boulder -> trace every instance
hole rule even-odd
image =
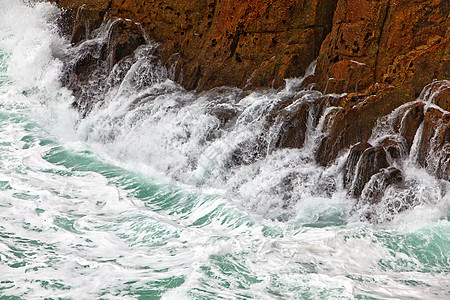
[[[139,25],[131,21],[127,20],[119,19],[113,23],[112,27],[110,31],[109,39],[108,44],[108,48],[107,52],[109,56],[109,66],[111,69],[118,62],[124,58],[130,55],[140,46],[146,44],[146,38],[142,29]]]
[[[99,38],[85,43],[81,40],[66,62],[65,73],[62,79],[64,85],[73,91],[75,98],[74,107],[81,111],[83,116],[86,116],[97,102],[103,99],[107,91],[115,82],[111,82],[111,78],[116,81],[123,78],[128,70],[135,61],[133,55],[136,49],[146,43],[146,39],[141,27],[130,20],[117,19],[110,19],[108,22],[103,24],[96,34],[104,34],[103,38]],[[118,66],[113,77],[109,76],[115,65]],[[148,61],[153,59],[149,51]],[[160,62],[155,62],[156,65]]]
[[[394,185],[400,185],[404,181],[404,177],[401,171],[393,166],[386,168],[381,170],[377,173],[372,176],[370,180],[366,185],[362,192],[358,205],[362,205],[367,204],[372,205],[376,204],[380,202],[383,196],[385,191],[389,186]]]
[[[367,141],[371,136],[373,127],[375,126],[378,119],[391,113],[394,109],[407,102],[415,100],[412,98],[405,97],[405,91],[400,89],[388,88],[384,88],[373,95],[357,94],[351,94],[341,97],[339,105],[342,108],[334,115],[331,128],[327,128],[316,152],[316,159],[318,163],[325,166],[330,164],[341,154],[352,145],[361,142]]]
[[[422,123],[424,118],[424,109],[425,103],[419,102],[413,105],[407,110],[402,119],[399,130],[400,135],[405,139],[408,151],[411,148],[414,138],[419,127]]]
[[[60,29],[63,34],[70,38],[70,39],[73,44],[77,44],[92,37],[93,31],[99,27],[106,18],[110,8],[111,1],[107,0],[92,0],[88,1],[82,0],[50,0],[50,2],[55,2],[59,7],[63,8],[62,14],[59,20]]]
[[[291,110],[284,110],[279,113],[278,116],[281,120],[280,121],[281,126],[278,139],[275,146],[278,148],[302,148],[304,144],[306,136],[307,130],[307,125],[311,103],[306,102],[299,105]]]
[[[392,160],[397,161],[405,158],[407,153],[407,148],[406,150],[405,143],[407,142],[400,141],[387,137],[380,141],[379,145],[383,147]]]
[[[424,123],[418,154],[418,162],[430,172],[440,178],[449,181],[450,179],[450,113],[441,111],[441,110],[434,108],[429,108],[425,114]]]
[[[432,101],[430,102],[440,107],[444,110],[446,111],[450,111],[450,81],[444,80],[446,81],[438,81],[431,84],[429,89],[427,91],[429,95],[427,96],[431,99],[425,99]]]
[[[372,147],[372,145],[366,142],[362,142],[357,144],[352,147],[346,161],[344,172],[344,187],[349,188],[353,182],[356,170],[357,165],[361,157],[365,150]]]
[[[353,171],[354,173],[353,178],[354,176],[351,186],[349,190],[350,194],[354,197],[359,197],[364,188],[364,187],[374,174],[378,173],[381,169],[389,167],[389,165],[384,148],[379,146],[367,148],[362,154],[356,166]],[[348,173],[352,171],[350,168],[346,172]]]

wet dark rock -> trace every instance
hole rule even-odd
[[[439,94],[435,95],[437,96],[433,99],[433,103],[437,105],[443,109],[447,111],[450,111],[450,86],[445,86],[447,87],[443,87],[442,92],[441,90]]]
[[[104,19],[105,12],[101,11],[85,9],[85,7],[81,5],[76,11],[76,13],[69,11],[71,10],[66,11],[66,14],[72,14],[72,16],[66,16],[67,20],[72,20],[73,24],[73,27],[71,35],[71,44],[78,44],[84,41],[93,37],[93,31],[100,27]]]
[[[295,186],[298,174],[294,173],[290,173],[290,174],[286,176],[282,179],[280,184],[277,187],[275,192],[282,195],[283,203],[283,208],[286,209],[290,207],[290,206],[294,204],[293,197],[294,188]]]
[[[450,181],[450,145],[446,145],[446,146],[442,148],[440,155],[436,172],[437,177],[444,180]],[[449,131],[450,131],[450,130],[446,130]]]
[[[238,145],[231,155],[230,160],[232,166],[247,165],[251,164],[259,160],[264,157],[267,153],[267,142],[263,136],[259,136],[254,140],[250,140],[242,143]]]
[[[357,165],[361,157],[365,150],[372,147],[372,145],[366,142],[361,142],[352,147],[348,156],[344,171],[344,187],[350,187],[354,179],[355,174]]]
[[[126,57],[130,55],[140,46],[146,44],[146,39],[143,32],[142,28],[137,24],[133,22],[125,20],[120,19],[113,23],[110,33],[107,52],[110,57],[110,67],[114,66],[117,62]]]
[[[423,121],[424,117],[424,108],[425,104],[421,102],[418,102],[411,107],[405,114],[401,122],[401,125],[399,131],[401,136],[405,139],[407,146],[408,152],[411,147],[414,139],[414,138],[419,127]]]
[[[120,19],[114,19],[102,25],[96,32],[98,38],[88,41],[80,42],[78,46],[72,50],[71,57],[67,57],[65,72],[62,78],[63,84],[72,91],[76,99],[72,106],[79,110],[84,118],[98,101],[102,100],[109,88],[120,82],[137,59],[133,55],[136,50],[141,46],[147,43],[141,28],[136,24],[132,22]],[[149,71],[152,71],[150,65],[160,63],[153,57],[154,51],[148,51],[143,55],[147,55],[147,63]],[[146,78],[142,76],[140,85],[142,85]]]
[[[401,90],[387,87],[380,90],[374,95],[369,95],[351,94],[343,96],[335,100],[340,108],[332,118],[331,126],[324,131],[325,134],[319,145],[316,155],[316,160],[320,165],[327,166],[337,158],[342,153],[344,149],[348,149],[350,146],[359,142],[367,141],[370,137],[373,129],[379,119],[389,114],[401,105],[414,100],[413,96],[409,100]]]
[[[317,190],[313,192],[313,195],[324,197],[331,198],[334,193],[335,193],[337,189],[336,178],[333,176],[325,176],[318,179],[320,180],[316,183],[317,189]]]
[[[349,192],[354,197],[359,197],[366,184],[371,178],[374,174],[378,173],[381,169],[386,168],[389,166],[384,148],[380,146],[370,147],[363,151],[355,169],[353,170],[354,174],[354,178],[351,186]],[[351,169],[348,170],[351,171]]]
[[[425,114],[424,123],[419,149],[418,162],[430,172],[434,174],[441,179],[450,180],[450,166],[449,168],[450,160],[450,113],[441,111],[441,110],[434,108],[429,108]]]
[[[379,142],[379,145],[383,147],[388,155],[390,156],[390,158],[397,161],[406,157],[407,153],[407,150],[405,145],[406,141],[401,142],[390,138],[385,138]]]
[[[324,101],[329,97],[321,97],[320,93],[309,91],[301,91],[282,97],[273,107],[266,118],[267,128],[274,126],[277,127],[277,135],[274,146],[276,148],[296,148],[298,149],[303,147],[308,129],[308,125],[315,127],[328,102]],[[311,124],[307,123],[311,120]]]
[[[437,81],[429,85],[429,88],[425,91],[424,100],[428,100],[439,107],[429,107],[425,114],[423,128],[419,148],[418,162],[427,169],[430,173],[435,174],[438,178],[450,181],[450,104],[450,83],[447,81]]]
[[[400,185],[404,181],[404,177],[401,171],[393,166],[383,169],[379,172],[373,175],[370,180],[366,185],[359,200],[360,204],[368,204],[372,205],[380,202],[387,188],[392,185]]]
[[[210,91],[202,93],[200,97],[205,97],[208,102],[206,112],[216,117],[220,122],[222,127],[230,121],[234,119],[239,115],[240,111],[238,103],[241,99],[248,95],[248,93],[236,88],[220,87],[222,88],[216,88]]]
[[[239,110],[237,107],[230,104],[216,104],[211,107],[208,111],[208,113],[215,116],[221,123],[221,125],[225,125],[226,124],[237,116],[239,112]]]
[[[296,107],[291,110],[284,110],[279,113],[277,117],[281,119],[281,126],[279,134],[279,138],[275,146],[278,148],[299,148],[303,147],[305,141],[307,129],[307,125],[309,113],[311,105],[310,103],[302,103]]]
[[[440,107],[444,110],[446,111],[450,111],[450,82],[448,81],[437,81],[433,83],[432,83],[426,91],[427,95],[423,95],[427,98],[430,98],[431,102],[432,103]]]

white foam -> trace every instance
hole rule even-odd
[[[361,223],[347,218],[353,200],[348,199],[336,174],[342,169],[343,160],[326,170],[314,164],[310,146],[303,150],[283,149],[266,151],[266,156],[251,164],[230,166],[230,155],[245,142],[255,143],[256,137],[265,130],[263,119],[270,108],[292,91],[256,92],[235,101],[219,99],[238,111],[236,118],[222,128],[204,98],[188,93],[167,79],[133,94],[133,86],[111,90],[106,103],[82,121],[68,107],[72,100],[57,81],[61,64],[54,56],[65,46],[45,20],[55,13],[54,7],[44,3],[25,6],[20,1],[0,0],[0,48],[8,51],[8,85],[0,86],[0,261],[3,295],[33,298],[39,297],[133,299],[141,292],[161,290],[162,298],[237,298],[246,296],[260,299],[313,297],[350,298],[361,295],[383,298],[445,298],[447,274],[438,270],[448,268],[447,254],[436,252],[438,265],[423,260],[406,241],[429,230],[443,236],[448,232],[448,194],[438,194],[444,189],[429,189],[439,181],[412,167],[405,166],[405,173],[418,183],[417,196],[438,198],[438,203],[428,202],[400,216],[384,227]],[[321,135],[324,119],[316,128],[308,128],[310,142]],[[157,97],[134,103],[137,98],[154,91],[162,91]],[[286,192],[279,187],[292,187],[291,202],[284,208]],[[417,245],[419,251],[432,251],[437,244]],[[172,289],[160,282],[166,281],[173,284]],[[319,229],[304,226],[325,226]]]

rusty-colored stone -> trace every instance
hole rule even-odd
[[[407,146],[408,152],[411,147],[417,130],[423,121],[424,117],[424,108],[425,104],[420,102],[413,105],[406,113],[403,118],[399,129],[401,136],[405,138]]]
[[[69,30],[67,24],[72,23],[72,43],[78,43],[88,37],[101,21],[115,17],[131,20],[130,24],[139,23],[149,39],[159,42],[158,57],[170,68],[172,78],[189,90],[203,91],[219,86],[236,86],[242,88],[281,87],[285,78],[302,76],[309,64],[317,57],[316,74],[307,81],[316,80],[316,90],[328,93],[348,93],[339,97],[323,97],[312,107],[322,112],[326,106],[337,106],[325,119],[323,131],[324,137],[316,154],[317,162],[326,166],[352,145],[368,140],[377,121],[405,103],[416,100],[425,85],[437,80],[450,79],[450,2],[446,0],[280,0],[233,1],[193,0],[50,0],[67,9],[62,20],[64,33]],[[422,104],[417,104],[408,111],[402,123],[395,129],[406,141],[409,149],[419,126],[424,121],[422,141],[429,140],[439,141],[440,165],[430,167],[425,158],[431,150],[429,143],[423,142],[420,147],[419,163],[439,173],[441,178],[449,178],[444,152],[447,148],[447,114],[430,109],[426,113]],[[278,147],[302,147],[305,133],[305,108],[284,116],[286,120]],[[117,32],[117,44],[112,63],[129,54],[134,47],[133,25],[126,25]],[[442,89],[431,102],[449,112],[449,90],[447,82],[435,86]],[[80,75],[91,72],[89,58],[74,70]],[[233,114],[221,114],[224,124]],[[282,108],[276,112],[282,114]]]
[[[351,187],[350,188],[350,194],[355,197],[359,197],[361,194],[366,184],[371,178],[374,175],[380,171],[381,169],[389,167],[389,164],[387,160],[386,153],[383,147],[379,146],[368,148],[362,153],[357,165],[353,171],[354,173],[354,179]]]
[[[419,149],[418,157],[418,161],[421,165],[441,179],[450,180],[450,113],[433,108],[429,108],[425,114],[424,123]]]
[[[434,79],[445,79],[450,77],[450,49],[449,45],[450,39],[450,2],[446,0],[422,0],[418,1],[396,0],[339,0],[334,18],[332,31],[323,42],[318,59],[317,77],[319,90],[339,93],[344,92],[363,91],[373,84],[382,82],[397,86],[407,87],[417,97],[424,86]]]
[[[348,149],[351,145],[368,140],[378,119],[388,114],[400,105],[413,100],[412,96],[406,97],[408,92],[398,89],[390,88],[386,88],[373,95],[350,94],[340,99],[340,105],[343,109],[339,110],[334,117],[333,124],[328,135],[324,137],[319,146],[316,156],[316,160],[322,165],[326,165],[333,161],[344,149]]]
[[[311,0],[307,1],[289,0],[224,1],[202,0],[155,0],[151,1],[137,0],[95,0],[87,1],[51,0],[76,14],[78,8],[86,4],[81,13],[89,16],[90,24],[83,22],[74,24],[73,39],[75,43],[84,37],[86,30],[107,14],[115,17],[128,18],[141,24],[150,39],[161,43],[160,55],[164,62],[174,63],[171,56],[178,52],[174,79],[188,89],[205,90],[224,85],[250,88],[261,87],[278,87],[284,84],[284,78],[301,76],[307,67],[318,55],[323,40],[330,30],[337,0]]]

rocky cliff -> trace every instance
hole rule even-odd
[[[426,85],[434,80],[450,79],[450,2],[445,0],[405,1],[384,0],[378,1],[340,0],[338,4],[333,22],[332,31],[323,42],[318,59],[318,69],[316,73],[317,88],[327,93],[350,93],[342,98],[340,104],[344,109],[338,113],[330,137],[324,141],[318,160],[325,164],[334,159],[340,150],[357,142],[365,140],[369,137],[376,120],[389,113],[402,104],[415,100]],[[441,107],[447,111],[449,107]]]
[[[91,98],[78,88],[101,66],[104,72],[110,72],[115,64],[124,60],[140,45],[154,40],[160,44],[151,54],[157,56],[172,78],[188,90],[204,91],[219,86],[234,86],[242,89],[275,88],[283,86],[285,78],[302,76],[309,65],[317,59],[315,74],[304,79],[303,84],[324,94],[318,101],[298,106],[294,112],[284,110],[294,99],[288,100],[268,115],[268,125],[277,117],[284,120],[277,148],[294,148],[303,146],[307,118],[310,111],[324,115],[323,137],[319,143],[315,159],[320,165],[328,165],[344,152],[350,150],[345,169],[344,182],[352,195],[359,198],[364,188],[376,176],[384,186],[402,181],[402,172],[394,167],[395,161],[414,151],[418,163],[440,178],[450,180],[450,82],[445,80],[450,78],[450,0],[260,0],[250,1],[234,0],[156,0],[152,1],[136,0],[51,0],[66,10],[61,17],[62,32],[70,36],[73,44],[78,44],[91,37],[100,24],[113,19],[110,41],[100,49],[92,50],[73,66],[77,81],[66,80],[79,100],[76,105],[85,107]],[[372,145],[367,142],[382,118],[390,120],[392,137]],[[419,141],[412,150],[414,139]],[[377,195],[365,196],[374,200]]]
[[[72,42],[79,42],[106,17],[116,16],[140,23],[149,38],[160,43],[159,53],[164,62],[174,68],[174,79],[188,89],[205,90],[224,85],[252,88],[257,87],[279,87],[284,83],[283,79],[303,75],[306,68],[318,55],[323,41],[331,29],[337,0],[311,0],[305,1],[291,0],[275,1],[259,0],[255,1],[203,0],[180,1],[108,0],[75,1],[55,0],[59,5],[67,9],[66,24],[74,24]]]

